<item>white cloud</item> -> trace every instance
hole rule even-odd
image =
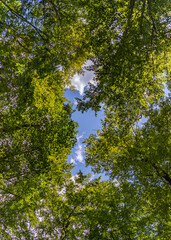
[[[78,74],[75,74],[71,81],[72,85],[75,86],[76,90],[78,90],[80,93],[80,95],[83,95],[84,89],[84,88],[86,85],[84,82],[84,80],[83,82]]]
[[[84,163],[84,148],[81,142],[81,140],[83,137],[83,135],[77,135],[77,144],[75,148],[74,157],[71,158],[70,162],[76,165],[78,163],[76,162]]]
[[[76,100],[74,102],[75,107],[76,106],[78,105],[78,104]]]
[[[83,147],[81,143],[78,143],[77,150],[75,151],[76,157],[76,161],[77,161],[81,163],[83,163],[84,162],[83,151],[84,153],[83,148]]]
[[[80,142],[80,139],[83,138],[83,135],[77,135],[76,138],[77,138],[77,142]]]
[[[92,71],[85,71],[85,73],[83,75],[79,74],[75,74],[73,78],[71,79],[71,83],[74,87],[75,85],[76,91],[77,89],[80,93],[80,95],[83,95],[84,91],[84,88],[88,85],[88,81],[89,82],[93,83],[94,72]],[[87,66],[92,65],[92,62],[91,61],[87,61],[85,65],[83,65],[83,67]]]
[[[76,174],[72,176],[71,179],[75,184],[75,182],[76,178],[77,180],[78,175]]]
[[[75,160],[72,158],[71,158],[70,162],[74,164],[76,164]]]

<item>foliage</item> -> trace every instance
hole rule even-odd
[[[160,216],[158,212],[156,215],[156,210],[151,211],[151,205],[149,200],[147,201],[141,193],[141,189],[129,183],[120,183],[119,188],[116,182],[102,181],[99,179],[87,182],[87,179],[81,180],[80,176],[77,176],[74,182],[68,179],[59,188],[56,183],[48,187],[45,182],[40,185],[41,191],[46,187],[46,193],[41,195],[41,201],[37,201],[35,194],[33,195],[31,200],[36,202],[36,207],[34,204],[34,209],[36,212],[36,216],[32,219],[33,216],[29,213],[27,217],[19,219],[20,228],[13,227],[13,232],[19,239],[24,236],[27,239],[100,239],[161,239],[162,236],[164,240],[168,236],[165,231],[167,227],[164,220]],[[48,198],[46,195],[48,191]],[[148,226],[146,225],[148,221]]]
[[[170,161],[171,157],[170,152],[171,145],[170,138],[170,115],[171,109],[170,102],[170,98],[161,99],[165,94],[163,90],[165,82],[169,92],[170,86],[170,1],[129,1],[97,1],[87,1],[86,9],[88,17],[87,18],[92,32],[91,39],[91,44],[94,55],[92,58],[93,64],[87,68],[94,71],[95,75],[95,84],[90,84],[83,97],[83,100],[78,99],[78,109],[83,112],[91,108],[97,112],[103,106],[105,117],[102,123],[102,129],[98,130],[96,134],[92,134],[85,140],[86,146],[86,164],[91,165],[95,173],[106,173],[113,180],[117,180],[119,185],[128,186],[123,188],[123,193],[125,197],[132,191],[146,202],[147,215],[146,220],[141,220],[147,225],[153,228],[152,232],[148,231],[145,233],[137,230],[137,235],[129,239],[135,239],[139,237],[141,239],[168,239],[170,236],[169,228],[170,224],[169,208],[170,202],[170,186],[171,182]],[[139,125],[141,120],[147,121],[140,127]],[[128,203],[131,210],[131,201],[129,197]],[[161,225],[164,230],[161,232]],[[122,239],[127,239],[125,235]],[[98,18],[95,17],[98,12]]]
[[[148,120],[140,126],[136,126],[130,129],[122,129],[117,120],[118,120],[116,115],[112,114],[112,110],[106,109],[106,117],[104,121],[102,130],[99,130],[96,135],[91,135],[86,141],[86,164],[91,165],[95,173],[105,172],[114,180],[119,184],[129,185],[123,189],[125,198],[131,191],[135,191],[134,195],[138,194],[138,196],[148,203],[148,221],[154,221],[154,215],[156,218],[154,224],[160,225],[162,220],[168,229],[169,228],[170,220],[169,214],[170,208],[170,191],[171,179],[170,164],[171,154],[170,150],[171,142],[170,130],[171,132],[170,117],[170,112],[171,108],[170,101],[170,97],[160,102],[160,105],[155,109],[153,105],[147,113]],[[167,240],[169,231],[164,233]],[[160,238],[162,234],[158,228],[157,232],[161,234]],[[150,214],[151,212],[152,219],[150,219]]]
[[[163,94],[163,83],[170,79],[170,66],[171,62],[170,53],[170,1],[160,1],[157,3],[154,1],[136,1],[132,0],[126,1],[98,1],[87,1],[86,10],[88,15],[87,20],[90,26],[91,34],[90,43],[95,57],[92,57],[93,65],[88,68],[95,71],[95,85],[91,84],[85,93],[83,100],[78,99],[78,109],[84,111],[91,108],[97,112],[100,108],[102,103],[108,107],[112,107],[119,110],[121,118],[128,119],[128,122],[134,124],[138,117],[142,115],[144,110],[148,108],[148,104],[151,104],[156,98],[158,101]],[[98,12],[98,18],[95,17]]]
[[[17,235],[21,239],[22,233],[19,229],[27,226],[25,214],[30,212],[30,217],[35,221],[35,211],[37,203],[41,200],[42,191],[39,185],[42,181],[55,181],[60,184],[65,179],[65,175],[70,171],[71,167],[66,161],[67,157],[76,141],[76,132],[77,125],[71,118],[72,111],[70,106],[64,96],[64,90],[69,78],[74,72],[79,70],[85,58],[84,49],[81,54],[75,46],[80,44],[81,31],[80,24],[77,23],[77,9],[70,11],[72,5],[64,3],[60,12],[62,19],[59,20],[55,13],[56,8],[52,1],[48,1],[46,4],[42,1],[7,1],[0,1],[1,20],[0,22],[1,40],[1,60],[0,64],[1,86],[1,117],[2,121],[0,126],[1,138],[0,183],[1,205],[1,229],[3,238],[12,229],[18,229],[21,235]],[[73,32],[77,32],[80,37],[73,35],[71,40],[71,36]]]
[[[143,0],[77,0],[73,1],[49,0],[12,0],[6,1],[0,0],[0,46],[1,50],[0,69],[1,84],[0,89],[1,107],[0,114],[1,119],[0,130],[1,135],[0,172],[0,239],[7,239],[108,239],[169,239],[171,235],[170,228],[170,196],[171,174],[170,170],[171,148],[171,123],[170,114],[171,110],[170,97],[164,96],[164,85],[170,90],[170,69],[171,65],[170,42],[170,0],[159,1]],[[86,60],[92,60],[93,64],[86,68],[95,72],[94,85],[90,84],[82,100],[78,99],[78,110],[85,111],[91,108],[97,112],[103,105],[105,116],[102,125],[102,129],[91,135],[85,140],[86,146],[86,164],[91,165],[94,172],[107,174],[110,180],[91,179],[80,171],[75,177],[71,173],[72,165],[67,162],[67,157],[76,142],[77,125],[72,119],[72,107],[64,96],[65,86],[71,86],[70,78],[76,73],[82,72],[82,66]],[[143,118],[145,123],[140,124]]]

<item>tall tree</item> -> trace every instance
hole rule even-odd
[[[127,119],[130,124],[134,124],[138,117],[140,118],[144,110],[148,108],[148,104],[152,103],[156,99],[160,99],[164,87],[162,83],[167,81],[170,77],[170,66],[171,62],[170,47],[170,1],[136,1],[132,0],[124,1],[98,1],[86,1],[85,10],[87,14],[86,20],[91,32],[90,43],[94,57],[92,56],[93,65],[87,68],[95,71],[95,85],[91,84],[85,93],[83,100],[79,100],[78,109],[84,111],[90,108],[98,111],[102,103],[108,107],[112,107],[116,109],[120,112],[121,118]]]
[[[66,84],[69,84],[69,78],[73,75],[75,71],[79,71],[86,58],[88,51],[83,47],[79,50],[85,36],[84,35],[83,21],[80,20],[79,9],[68,1],[63,2],[59,1],[0,1],[0,9],[2,18],[0,22],[1,32],[1,60],[0,64],[1,74],[1,95],[2,100],[1,111],[1,131],[3,151],[2,156],[3,160],[2,174],[9,174],[8,167],[17,166],[18,161],[21,163],[26,158],[29,162],[29,166],[34,170],[39,168],[42,162],[42,169],[46,169],[47,160],[49,155],[56,154],[56,150],[62,153],[65,160],[75,141],[76,125],[71,119],[71,111],[70,107],[66,102],[64,95]]]
[[[107,173],[113,179],[118,181],[118,184],[125,184],[128,188],[123,188],[125,198],[130,190],[139,189],[138,194],[149,204],[148,211],[152,213],[153,222],[151,226],[158,226],[152,234],[152,238],[156,239],[160,238],[166,239],[170,237],[170,233],[169,229],[170,219],[169,213],[171,176],[170,167],[170,150],[171,146],[170,137],[170,98],[161,99],[165,96],[164,89],[164,82],[170,90],[170,66],[171,62],[170,47],[170,12],[171,6],[169,1],[131,1],[91,1],[91,9],[90,6],[90,1],[86,1],[87,21],[92,32],[91,39],[91,44],[94,57],[92,57],[93,65],[87,68],[95,71],[95,84],[90,84],[82,100],[78,98],[78,109],[83,112],[91,108],[97,112],[103,105],[105,116],[101,129],[95,134],[90,135],[86,142],[86,164],[91,166],[96,173]],[[139,128],[140,121],[145,118],[149,120]],[[148,218],[146,218],[145,225],[148,226]],[[153,219],[160,219],[161,223],[157,222],[158,221]],[[146,234],[140,238],[145,239]],[[160,225],[164,230],[162,233]],[[98,14],[98,18],[94,17]]]
[[[0,181],[0,202],[1,214],[0,220],[1,231],[5,234],[11,228],[17,228],[24,224],[25,214],[29,211],[35,214],[34,210],[36,202],[29,200],[35,197],[38,203],[41,199],[41,195],[38,190],[41,183],[45,179],[50,182],[51,180],[59,182],[61,178],[65,178],[65,172],[69,172],[70,166],[66,160],[68,155],[76,141],[76,132],[77,125],[71,118],[72,110],[63,94],[67,84],[69,85],[69,78],[73,75],[75,71],[79,71],[86,58],[88,52],[84,47],[80,50],[84,33],[83,22],[79,20],[79,9],[75,7],[70,1],[17,1],[0,1],[0,16],[1,14],[0,27],[1,36],[0,43],[1,49],[0,72],[1,82],[0,95],[2,100],[0,116],[2,120],[0,127],[1,138]]]

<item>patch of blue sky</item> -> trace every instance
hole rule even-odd
[[[95,112],[90,110],[86,112],[82,113],[76,109],[76,104],[75,99],[76,97],[81,98],[82,98],[81,94],[77,89],[75,92],[68,90],[66,90],[65,95],[69,101],[73,104],[73,108],[75,111],[72,115],[72,119],[78,123],[79,124],[77,138],[77,143],[75,147],[73,148],[72,153],[68,156],[68,161],[74,165],[74,167],[71,174],[75,175],[80,170],[85,174],[91,173],[95,176],[93,177],[97,177],[100,175],[94,175],[91,170],[91,167],[87,167],[86,168],[84,158],[85,160],[85,154],[84,149],[85,145],[82,143],[84,139],[88,137],[91,133],[95,134],[97,130],[101,128],[101,120],[103,117],[103,113],[101,110],[95,117]]]
[[[97,130],[101,128],[101,120],[103,117],[103,111],[100,111],[95,117],[95,112],[91,110],[87,110],[89,111],[83,113],[79,112],[76,108],[77,103],[75,99],[76,98],[80,98],[81,100],[85,89],[87,86],[89,82],[93,83],[94,72],[92,71],[85,71],[84,74],[75,74],[71,81],[76,90],[73,92],[68,89],[65,91],[65,95],[68,100],[73,104],[73,108],[75,111],[72,115],[72,119],[75,121],[79,124],[77,138],[77,143],[75,147],[73,148],[72,153],[68,156],[68,161],[74,165],[74,167],[71,174],[75,175],[80,170],[85,174],[91,173],[94,176],[92,177],[96,177],[100,176],[96,174],[94,175],[91,170],[91,167],[86,167],[85,164],[85,154],[83,140],[88,137],[91,133],[96,133]],[[92,63],[91,61],[87,61],[85,65],[82,67],[91,65]],[[106,178],[104,175],[102,178]]]

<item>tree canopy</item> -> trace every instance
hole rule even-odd
[[[1,119],[0,128],[0,143],[1,147],[0,160],[0,239],[6,239],[105,239],[161,239],[166,240],[170,238],[171,174],[170,162],[171,156],[171,105],[170,92],[171,46],[170,42],[171,4],[169,0],[154,1],[150,0],[76,0],[72,1],[50,0],[0,0],[0,94],[1,102],[0,115]],[[81,171],[75,176],[71,175],[72,164],[68,163],[67,158],[75,144],[78,124],[72,120],[72,106],[63,93],[67,86],[72,88],[71,79],[75,73],[81,73],[86,70],[82,66],[87,60],[91,60],[93,65],[85,67],[87,71],[94,70],[94,83],[89,83],[82,100],[78,98],[78,110],[83,112],[91,109],[97,112],[103,108],[105,117],[102,121],[102,128],[85,139],[85,164],[91,166],[95,173],[108,175],[109,180],[93,179],[88,175],[84,175]]]

